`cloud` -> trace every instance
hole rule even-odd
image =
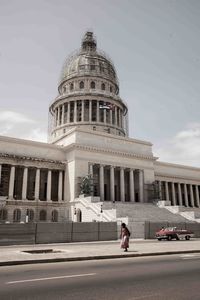
[[[169,162],[176,163],[198,167],[200,167],[200,123],[189,123],[183,130],[179,132],[173,137],[169,140],[164,141],[160,147],[156,147],[155,155],[159,157],[161,161],[165,161]]]
[[[46,142],[47,140],[47,130],[46,125],[44,122],[37,120],[32,119],[28,116],[18,112],[5,110],[0,112],[0,135],[8,136],[18,138]]]

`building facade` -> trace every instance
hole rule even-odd
[[[108,221],[117,219],[117,204],[123,204],[130,215],[135,203],[143,205],[158,204],[174,208],[181,207],[198,209],[200,205],[200,168],[189,167],[161,162],[153,155],[151,142],[133,139],[128,136],[128,107],[119,94],[119,84],[116,71],[113,64],[106,54],[97,49],[97,44],[92,32],[87,32],[83,37],[80,50],[68,58],[64,63],[58,87],[58,95],[49,106],[49,144],[0,136],[0,219],[4,222],[39,222],[92,221],[97,220]],[[89,189],[85,196],[81,195],[85,192],[84,179]]]

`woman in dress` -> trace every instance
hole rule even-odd
[[[121,248],[124,249],[124,252],[127,252],[129,247],[129,241],[130,233],[125,223],[122,223],[121,226],[121,236],[120,234],[121,240]]]

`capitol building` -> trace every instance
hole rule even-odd
[[[152,146],[150,142],[136,139],[129,137],[128,128],[128,104],[120,97],[119,82],[114,65],[104,52],[98,50],[96,40],[92,32],[86,32],[82,40],[80,49],[72,55],[67,58],[62,68],[58,86],[58,96],[49,104],[49,122],[48,143],[38,142],[8,137],[0,136],[0,222],[61,222],[124,221],[128,223],[131,219],[148,221],[155,220],[181,220],[200,221],[200,168],[161,162],[152,152]]]

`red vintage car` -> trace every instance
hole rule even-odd
[[[190,240],[191,237],[194,237],[194,233],[191,231],[183,229],[179,229],[176,227],[166,227],[168,228],[163,228],[156,232],[156,237],[158,241],[165,240],[169,240],[169,241],[173,239],[179,240],[183,239],[188,240]]]

